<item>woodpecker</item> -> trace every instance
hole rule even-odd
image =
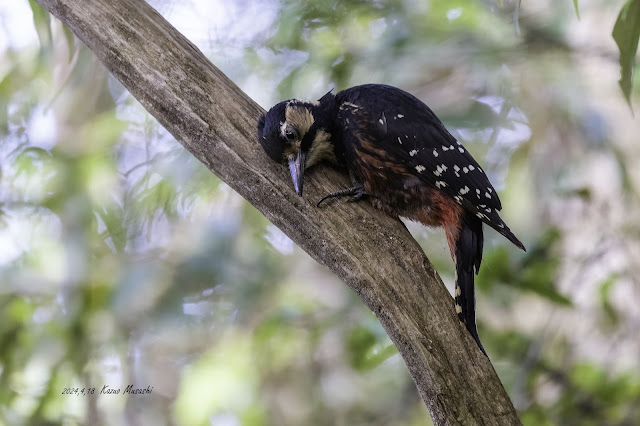
[[[483,222],[493,228],[522,250],[524,246],[499,216],[501,201],[482,168],[460,142],[453,137],[430,108],[416,97],[398,88],[377,84],[368,84],[350,88],[336,94],[328,93],[317,101],[292,99],[278,103],[258,119],[258,139],[266,154],[274,161],[288,165],[296,193],[302,195],[305,170],[322,161],[328,161],[347,168],[354,186],[327,195],[318,202],[318,206],[328,198],[350,196],[355,200],[365,197],[377,208],[395,217],[404,217],[426,225],[443,227],[456,271],[455,294],[455,309],[460,320],[486,355],[478,335],[475,316],[474,270],[478,274],[483,254]]]

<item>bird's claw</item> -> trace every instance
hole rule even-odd
[[[355,202],[361,199],[365,196],[368,195],[365,190],[363,185],[356,185],[356,186],[333,192],[325,196],[317,202],[317,207],[319,207],[321,203],[330,198],[334,198],[347,196],[351,196],[350,202]]]

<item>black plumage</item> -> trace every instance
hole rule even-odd
[[[316,102],[293,100],[281,102],[259,119],[258,137],[267,154],[275,161],[288,162],[296,190],[301,196],[304,170],[320,161],[327,160],[347,166],[355,186],[324,197],[351,195],[357,198],[365,196],[377,207],[394,216],[403,216],[430,226],[443,226],[452,256],[456,264],[456,310],[460,318],[482,349],[475,323],[474,274],[480,267],[483,243],[482,222],[488,224],[520,248],[525,248],[498,215],[501,205],[498,195],[480,166],[461,144],[451,135],[430,108],[411,94],[391,86],[371,84],[350,88],[334,95],[329,93]]]

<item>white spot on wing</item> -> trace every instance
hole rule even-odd
[[[467,186],[465,186],[465,187],[459,190],[459,193],[464,195],[465,194],[469,192],[470,190],[471,189]]]
[[[462,153],[464,153],[464,149],[462,147],[458,147],[458,150]]]
[[[422,165],[419,165],[415,167],[415,168],[418,173],[422,173],[422,172],[427,169]]]
[[[442,181],[436,181],[436,185],[438,188],[445,187],[447,186],[446,182]]]
[[[436,176],[440,176],[442,172],[443,172],[447,170],[447,166],[444,164],[437,166],[436,171],[434,171],[434,173]]]
[[[433,152],[434,157],[438,157],[438,154],[436,149],[434,149]]]
[[[417,154],[418,151],[415,149],[411,151],[410,150],[409,155],[413,157],[416,153]]]

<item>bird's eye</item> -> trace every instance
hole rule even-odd
[[[294,129],[290,128],[287,128],[285,131],[285,137],[289,142],[294,141],[297,137],[297,133]]]

